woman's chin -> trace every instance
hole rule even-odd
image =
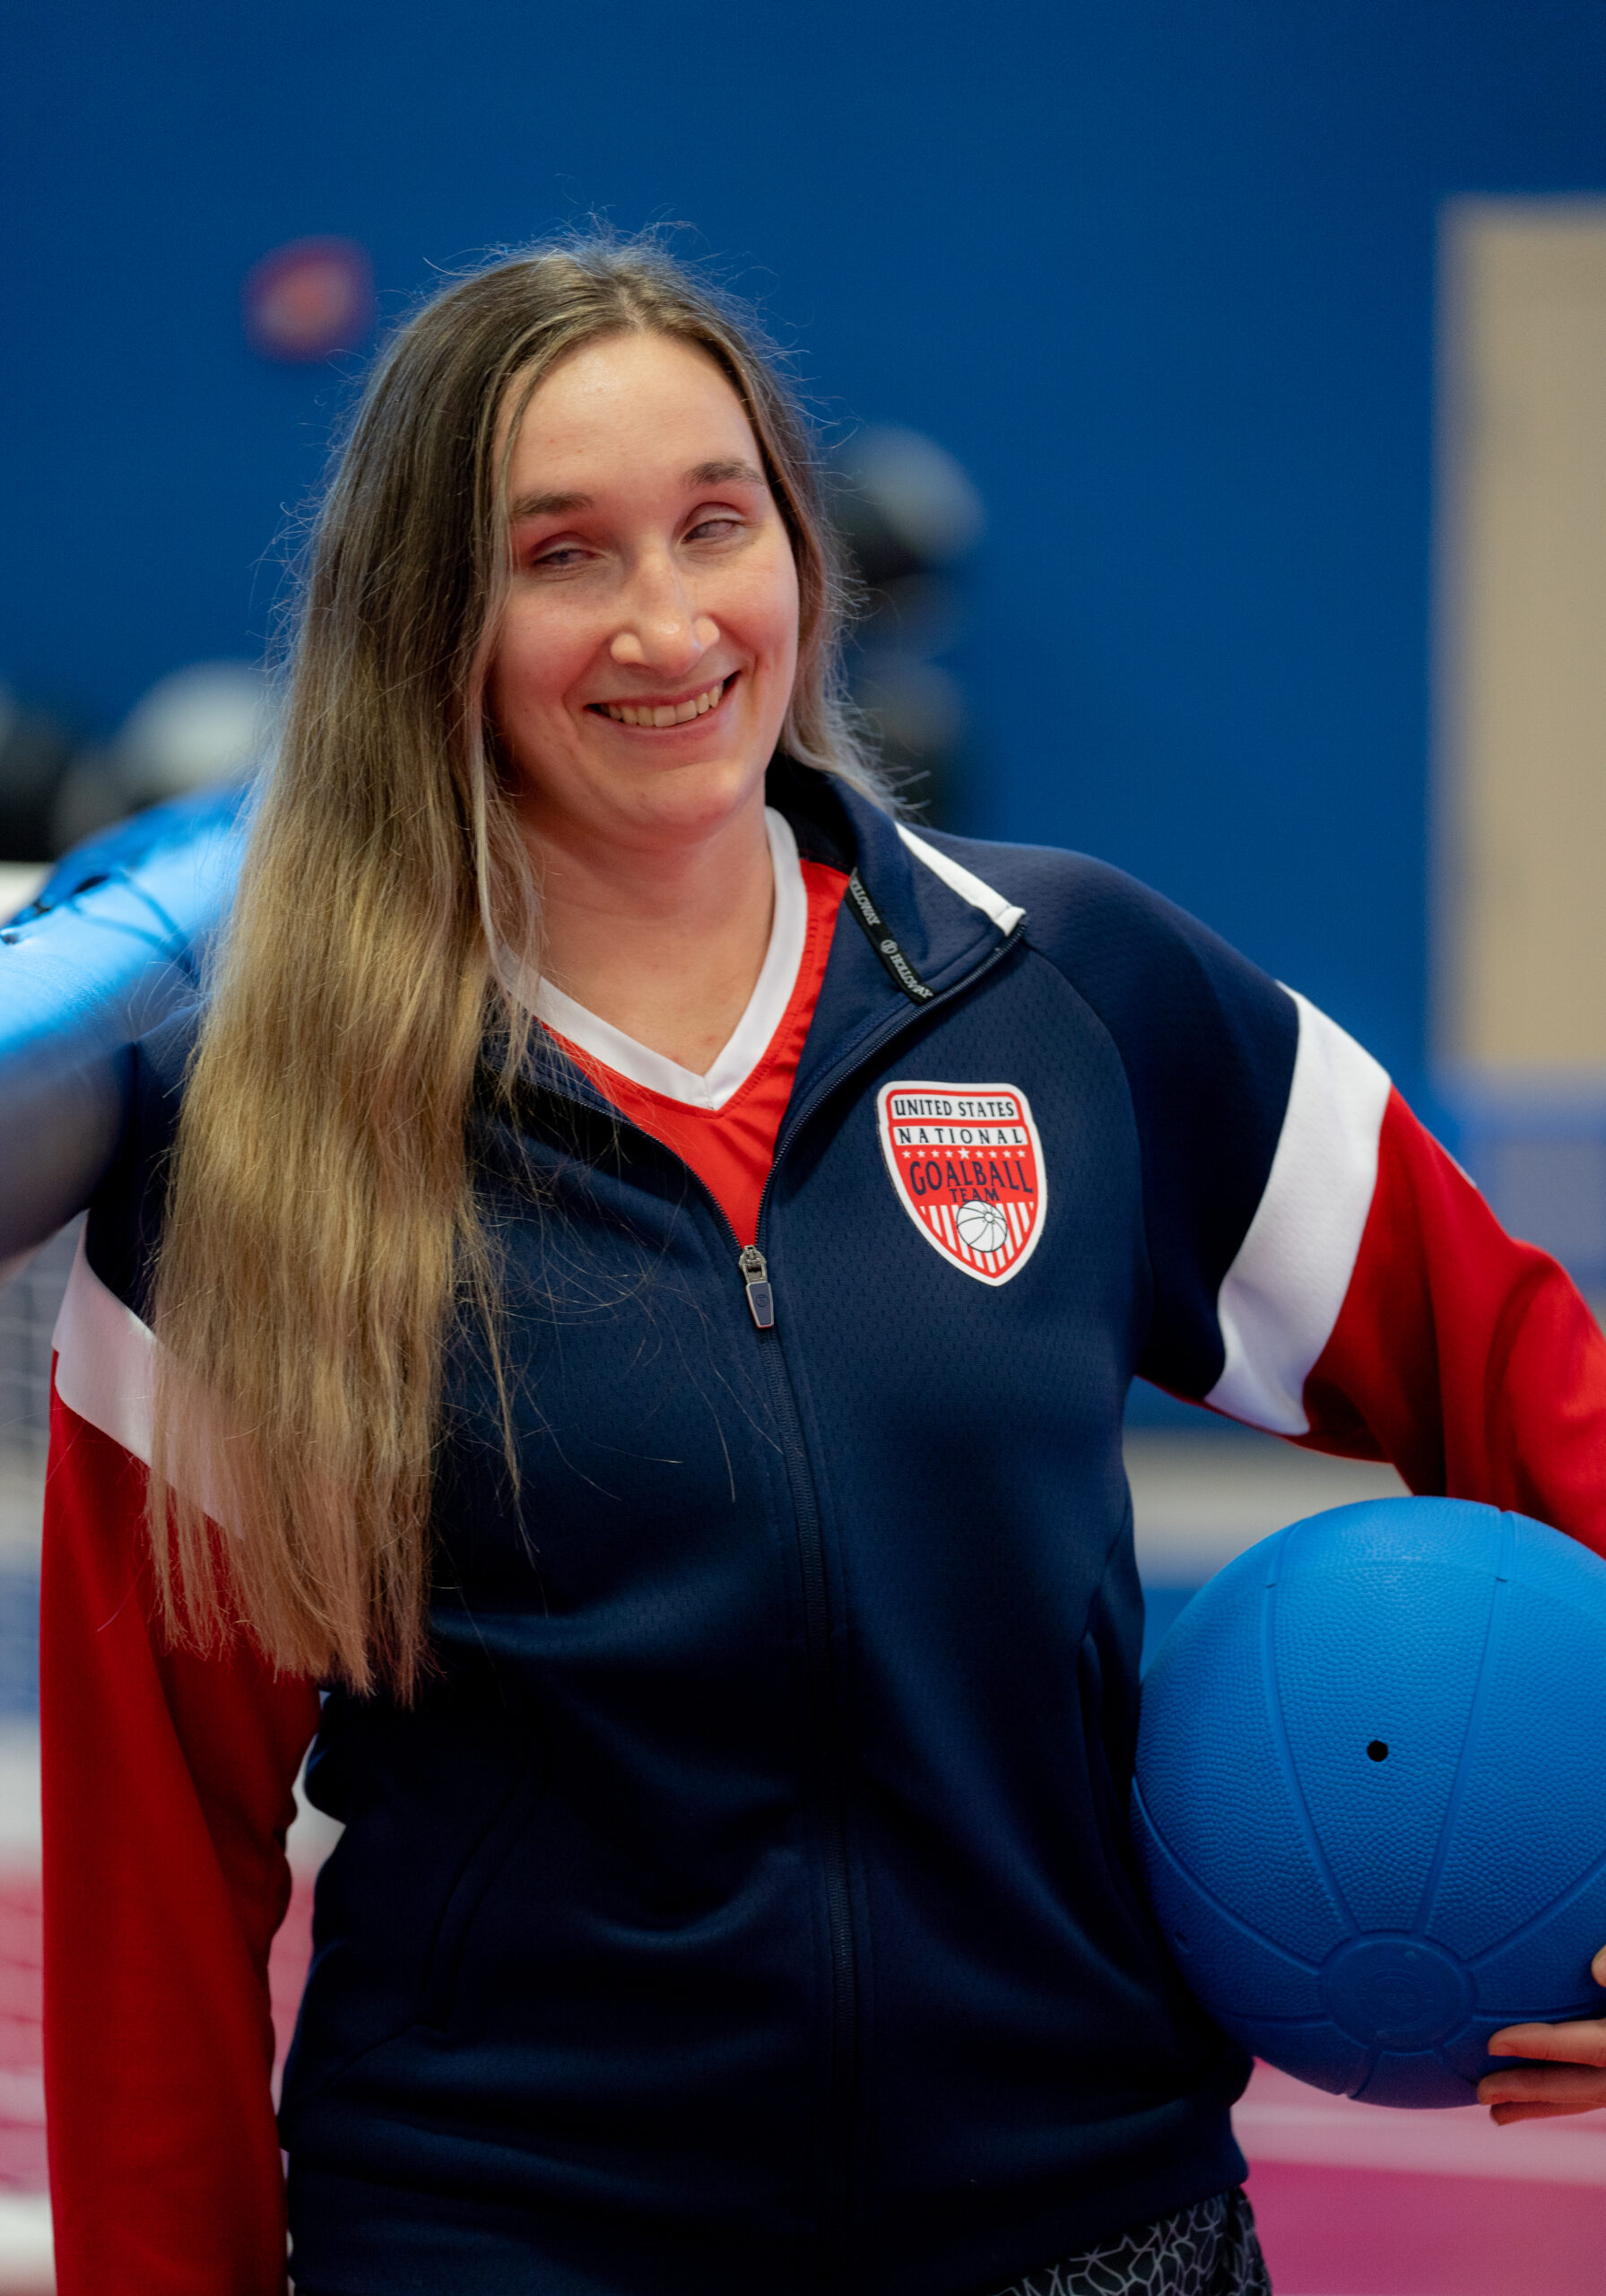
[[[667,835],[681,836],[713,832],[761,804],[768,754],[760,761],[732,759],[719,755],[661,763],[631,787],[629,801],[638,822],[660,824]]]
[[[569,790],[539,782],[515,799],[530,831],[560,846],[572,843],[577,835],[587,843],[615,841],[635,848],[655,839],[676,844],[716,835],[762,805],[765,771],[773,746],[736,755],[723,743],[710,753],[682,745],[679,757],[664,752],[621,759],[617,753],[595,759]]]

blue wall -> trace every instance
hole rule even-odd
[[[1579,190],[1606,186],[1606,12],[1598,0],[1011,0],[981,8],[924,0],[436,6],[412,0],[260,0],[257,6],[13,4],[0,111],[8,244],[4,551],[0,561],[0,675],[107,732],[154,675],[187,659],[259,648],[278,582],[273,535],[315,480],[340,378],[256,361],[238,326],[240,275],[268,248],[300,233],[346,232],[370,247],[391,311],[443,266],[599,207],[622,225],[685,217],[797,339],[827,411],[926,427],[970,466],[992,509],[960,665],[981,717],[987,774],[978,828],[1089,846],[1156,883],[1331,1008],[1415,1090],[1422,1088],[1432,271],[1437,205],[1454,192]]]

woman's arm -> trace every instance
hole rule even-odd
[[[319,1715],[314,1685],[274,1675],[243,1640],[222,1660],[166,1651],[152,1622],[152,1590],[142,1532],[145,1468],[118,1444],[55,1400],[42,1580],[40,1682],[44,1798],[45,2051],[58,2292],[69,2296],[283,2296],[286,2266],[282,2176],[270,2092],[273,2045],[267,1992],[267,1952],[290,1894],[283,1837],[293,1813],[293,1779]]]
[[[1307,1447],[1389,1459],[1415,1492],[1476,1500],[1536,1517],[1606,1554],[1606,1341],[1572,1282],[1548,1255],[1506,1234],[1477,1189],[1393,1092],[1390,1092],[1378,1142],[1376,1178],[1358,1254],[1335,1326],[1304,1386]]]

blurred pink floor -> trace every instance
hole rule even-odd
[[[1262,2065],[1234,2118],[1252,2168],[1248,2186],[1278,2296],[1600,2296],[1606,2286],[1606,2112],[1497,2128],[1481,2109],[1404,2113],[1326,2096]]]
[[[1262,2066],[1235,2118],[1253,2168],[1249,2186],[1278,2296],[1600,2296],[1606,2288],[1606,2113],[1497,2130],[1480,2110],[1400,2113],[1324,2096]],[[37,1872],[30,1865],[0,1872],[0,2193],[41,2194],[47,2185],[39,2040],[39,1911]],[[300,1881],[273,1952],[271,1979],[282,2051],[290,2030],[309,1948],[311,1886]]]

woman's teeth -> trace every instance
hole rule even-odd
[[[608,703],[603,705],[607,716],[616,722],[629,726],[643,726],[661,728],[689,721],[718,705],[729,679],[721,681],[693,698],[674,705],[640,706]]]

